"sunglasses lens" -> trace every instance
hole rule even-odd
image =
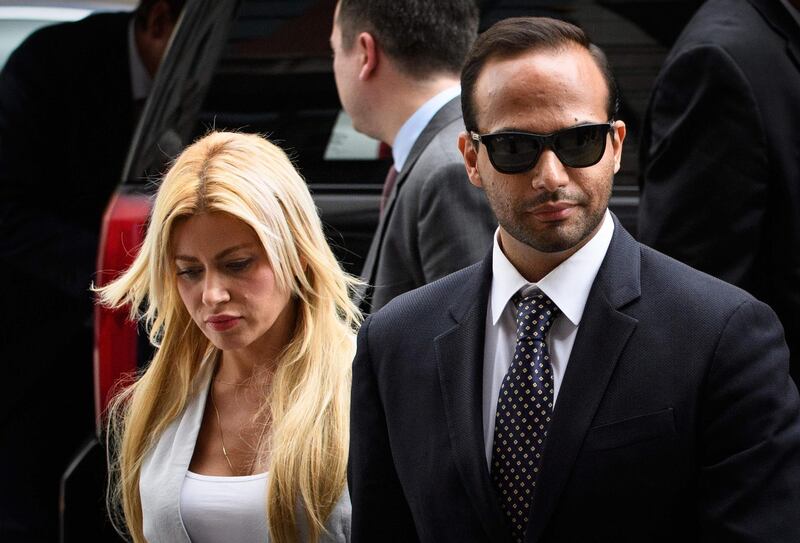
[[[609,126],[606,124],[581,126],[562,131],[555,136],[553,144],[556,153],[560,159],[566,166],[578,168],[591,166],[597,163],[604,153],[606,144],[606,136]]]
[[[607,140],[606,135],[610,129],[610,124],[593,124],[569,128],[550,135],[539,135],[521,132],[500,132],[481,136],[481,142],[485,145],[494,168],[501,173],[511,174],[525,172],[533,168],[538,161],[544,145],[552,147],[561,162],[566,166],[576,168],[588,167],[597,163],[603,156]]]
[[[493,166],[502,173],[517,173],[529,170],[535,165],[541,151],[541,145],[539,141],[524,134],[505,133],[499,133],[486,138],[485,141]]]

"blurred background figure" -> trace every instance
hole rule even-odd
[[[457,145],[457,135],[465,129],[461,115],[459,76],[464,59],[477,34],[478,10],[474,0],[340,0],[334,16],[331,44],[334,54],[334,72],[340,99],[356,130],[390,145],[394,162],[384,185],[380,220],[362,271],[362,279],[369,285],[363,295],[361,309],[366,312],[375,311],[397,296],[478,261],[489,248],[496,223],[483,193],[470,184]]]
[[[350,540],[350,502],[346,487],[351,367],[359,315],[348,290],[354,280],[343,272],[328,245],[313,201],[304,181],[283,151],[256,134],[211,133],[184,150],[160,184],[143,247],[127,272],[99,291],[105,305],[142,308],[156,352],[140,379],[116,398],[111,411],[111,433],[117,457],[111,468],[127,528],[134,542],[346,542]]]
[[[75,22],[38,29],[16,49],[0,74],[0,264],[6,289],[0,325],[0,358],[4,374],[0,402],[0,540],[6,543],[57,540],[59,478],[82,440],[93,432],[91,323],[92,299],[88,289],[94,271],[101,215],[119,179],[135,124],[184,2],[180,0],[144,0],[134,13],[100,13]]]
[[[640,241],[709,273],[741,287],[772,306],[782,321],[792,357],[792,377],[800,383],[800,130],[800,0],[710,0],[701,7],[677,41],[662,68],[652,94],[641,142],[641,201],[637,228]]]

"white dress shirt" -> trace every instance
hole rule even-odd
[[[455,97],[460,95],[461,90],[459,84],[442,91],[428,100],[402,125],[395,138],[392,150],[395,169],[400,173],[416,140],[438,111]],[[453,145],[457,145],[454,140]]]
[[[493,275],[486,316],[483,382],[483,422],[487,465],[490,466],[498,395],[504,377],[510,366],[515,349],[516,311],[512,299],[520,290],[525,296],[538,289],[548,296],[561,311],[552,326],[547,337],[554,382],[554,410],[557,410],[557,398],[588,297],[598,271],[606,255],[614,230],[614,224],[609,211],[606,211],[601,227],[585,245],[536,283],[530,283],[523,277],[503,253],[498,240],[499,228],[494,237],[492,261]]]

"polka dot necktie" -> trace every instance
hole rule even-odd
[[[498,397],[491,465],[491,474],[501,505],[512,531],[513,541],[522,542],[529,519],[529,513],[545,439],[553,411],[553,377],[549,354],[545,339],[548,331],[559,311],[558,307],[544,294],[538,291],[528,297],[514,297],[517,313],[516,344],[512,363],[501,384]]]

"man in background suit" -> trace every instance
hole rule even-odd
[[[341,0],[337,5],[331,38],[337,87],[343,107],[351,117],[356,130],[391,145],[394,163],[384,187],[380,220],[362,271],[362,279],[369,285],[361,300],[362,311],[377,310],[397,295],[422,285],[479,260],[491,242],[491,234],[496,224],[483,194],[468,183],[456,144],[458,135],[463,127],[458,100],[458,74],[465,55],[476,36],[479,15],[474,0]]]
[[[479,37],[462,70],[462,103],[467,131],[458,140],[470,181],[484,190],[500,224],[491,250],[480,263],[399,297],[364,321],[353,371],[349,486],[353,508],[353,542],[379,541],[474,542],[699,541],[800,542],[800,399],[788,372],[788,353],[778,320],[770,308],[739,289],[686,266],[636,242],[607,209],[614,174],[619,168],[626,124],[616,118],[616,88],[604,54],[575,26],[554,19],[518,18],[499,22]]]
[[[144,0],[135,13],[100,13],[79,21],[42,28],[27,38],[10,57],[0,76],[0,257],[4,289],[0,327],[0,362],[3,376],[0,397],[0,541],[7,543],[57,540],[59,479],[79,446],[94,431],[91,315],[93,298],[89,290],[95,266],[102,213],[118,183],[141,103],[145,98],[183,3],[177,0]]]
[[[792,359],[792,376],[800,384],[800,129],[800,0],[710,0],[702,6],[674,45],[657,79],[646,116],[640,154],[642,195],[639,211],[639,240],[688,264],[745,289],[774,309],[783,324]]]

